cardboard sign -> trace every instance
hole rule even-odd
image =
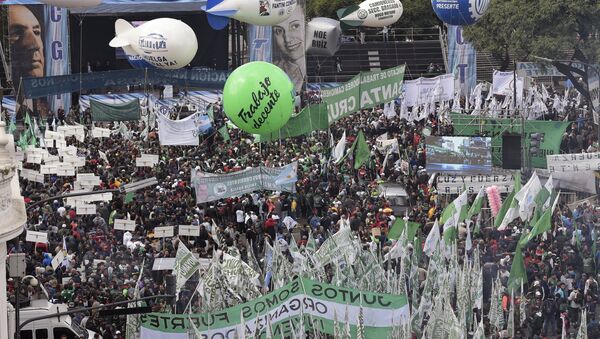
[[[136,226],[136,222],[134,220],[122,219],[115,219],[114,222],[114,229],[116,230],[131,231],[135,231]]]
[[[54,147],[60,150],[67,148],[67,142],[64,140],[54,140]]]
[[[40,173],[43,174],[56,174],[57,172],[57,166],[55,165],[41,165],[40,168]]]
[[[179,225],[178,234],[178,235],[183,236],[192,236],[196,237],[199,236],[200,232],[200,226],[190,225]]]
[[[171,270],[174,268],[175,264],[175,258],[156,258],[154,261],[152,270],[156,271],[167,270]]]
[[[92,133],[91,131],[92,138],[110,138],[111,134],[111,130],[109,129],[94,127],[92,127]]]
[[[155,227],[154,232],[154,238],[160,238],[173,237],[174,235],[174,226],[167,226],[163,227]]]
[[[136,158],[136,166],[139,167],[152,167],[157,164],[158,164],[159,160],[159,159],[158,155],[148,154],[141,154],[140,158]]]
[[[36,243],[48,243],[48,234],[45,232],[40,232],[27,230],[26,235],[26,241]]]
[[[64,253],[63,251],[59,251],[54,257],[51,263],[53,270],[56,270],[61,264],[64,261],[65,257]]]
[[[91,215],[96,214],[96,205],[92,204],[80,204],[76,205],[76,214],[79,215]]]
[[[100,177],[95,175],[92,173],[78,173],[77,176],[77,182],[78,182],[83,186],[99,186],[100,184]]]

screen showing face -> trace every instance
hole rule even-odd
[[[440,173],[447,172],[480,173],[489,173],[492,171],[491,138],[487,137],[451,137],[447,136],[437,137],[426,137],[426,168],[428,172],[436,172]]]

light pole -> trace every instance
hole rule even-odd
[[[532,56],[533,58],[541,61],[552,64],[557,63],[571,63],[575,62],[583,65],[593,70],[596,74],[600,83],[600,71],[595,65],[577,60],[568,60],[552,59],[536,56]],[[600,152],[600,121],[598,122],[597,137],[597,145],[596,150]],[[600,107],[596,107],[595,108],[590,95],[590,101],[589,105],[590,107],[590,111],[592,115],[592,120],[594,115],[594,111],[599,110]],[[589,85],[589,75],[586,82],[586,86],[589,94],[590,90]]]

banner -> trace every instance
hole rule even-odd
[[[494,95],[499,95],[512,96],[514,93],[514,82],[515,76],[514,72],[503,72],[494,70],[493,74],[493,78],[492,89]],[[516,89],[517,105],[521,104],[523,100],[523,96],[524,82],[523,78],[517,76],[517,87]]]
[[[188,333],[200,338],[241,338],[243,329],[248,336],[256,331],[257,337],[261,338],[266,335],[266,328],[270,322],[273,338],[291,338],[293,330],[299,328],[301,316],[305,330],[317,329],[317,331],[333,335],[335,321],[343,328],[346,318],[350,326],[352,338],[356,337],[360,313],[362,313],[365,338],[390,338],[392,328],[406,324],[410,321],[410,312],[407,297],[403,295],[393,295],[369,292],[339,287],[306,279],[296,279],[290,283],[266,295],[246,303],[212,313],[176,315],[161,313],[142,314],[140,318],[141,322],[141,339],[162,338],[160,339],[188,338]]]
[[[492,186],[497,186],[500,193],[510,193],[514,186],[514,173],[507,171],[502,172],[502,170],[494,169],[494,172],[490,174],[481,174],[467,175],[444,173],[439,173],[436,180],[437,184],[437,190],[438,194],[460,194],[466,188],[467,192],[471,194],[477,194],[482,187],[485,188]]]
[[[281,68],[289,77],[294,84],[296,92],[300,93],[307,75],[306,70],[305,35],[305,28],[306,24],[305,13],[305,0],[298,0],[295,8],[291,15],[284,21],[272,27],[272,63]]]
[[[249,54],[249,58],[251,62],[256,61],[262,61],[271,63],[272,59],[272,26],[264,26],[250,25],[249,23],[248,28]]]
[[[404,99],[406,102],[407,107],[423,105],[428,103],[453,100],[454,98],[455,84],[454,79],[452,74],[446,74],[431,78],[420,78],[404,82]]]
[[[295,188],[295,183],[288,183],[281,185],[277,185],[280,174],[289,169],[289,166],[298,166],[293,163],[282,167],[270,168],[261,166],[252,168],[229,174],[218,175],[192,170],[191,179],[191,183],[196,193],[196,203],[201,203],[213,201],[225,198],[239,196],[256,191],[264,190],[294,192]]]
[[[549,64],[545,63],[542,64],[533,62],[517,62],[517,74],[521,77],[564,77],[565,75],[561,73],[553,66]]]
[[[405,65],[381,71],[366,72],[358,75],[344,84],[326,89],[321,89],[324,103],[306,106],[301,112],[294,116],[279,130],[265,134],[261,134],[259,138],[260,142],[283,139],[308,134],[314,131],[326,129],[336,121],[361,109],[370,108],[393,100],[400,96],[401,92]],[[329,99],[324,99],[326,94]]]
[[[15,88],[20,88],[21,79],[27,77],[41,78],[47,76],[58,76],[70,73],[69,62],[69,43],[68,10],[52,6],[32,5],[24,6],[20,5],[8,6],[8,25],[9,49],[11,57],[11,68],[12,80]],[[47,115],[62,109],[68,112],[71,104],[71,96],[69,92],[62,95],[56,96],[43,95],[45,98],[32,102],[32,110],[43,118]]]
[[[583,153],[569,154],[551,155],[547,155],[547,169],[551,172],[577,172],[600,171],[600,151],[595,153]]]
[[[171,120],[161,114],[157,114],[159,140],[161,145],[190,145],[199,146],[199,135],[208,133],[212,126],[210,119],[207,115],[194,114],[181,120]]]
[[[449,71],[453,74],[455,82],[455,88],[460,91],[461,95],[468,98],[476,85],[477,73],[476,52],[470,43],[464,40],[463,35],[463,28],[460,26],[456,26],[448,25],[448,61]]]
[[[132,69],[128,70],[121,70],[74,74],[70,75],[22,78],[22,88],[26,98],[34,98],[65,93],[84,91],[108,87],[126,86],[130,84],[150,83],[154,85],[175,85],[194,88],[213,89],[222,89],[229,75],[229,71],[188,69],[167,70],[159,69]]]
[[[401,65],[390,69],[380,71],[362,72],[357,75],[347,82],[338,87],[320,90],[323,102],[327,104],[328,118],[329,124],[360,110],[371,108],[383,103],[389,102],[401,96],[405,65]]]
[[[93,121],[131,121],[140,119],[140,104],[138,99],[122,104],[109,104],[93,100],[90,101],[90,105]]]
[[[492,137],[492,162],[495,167],[502,167],[502,135],[507,133],[510,134],[521,134],[521,120],[485,118],[453,113],[450,115],[454,128],[454,135],[459,136],[479,136],[484,135]],[[546,155],[560,154],[560,146],[562,137],[570,122],[547,121],[534,121],[526,120],[524,130],[526,134],[524,147],[528,150],[530,146],[530,135],[533,133],[541,133],[543,136],[539,154],[532,156],[532,166],[538,168],[546,168]]]
[[[600,74],[597,72],[600,72],[600,66],[595,65],[591,67],[587,67],[588,71],[588,87],[590,95],[593,110],[593,114],[594,124],[600,125],[599,113],[600,111]]]

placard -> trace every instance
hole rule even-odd
[[[166,226],[162,227],[155,227],[154,232],[154,238],[160,238],[173,237],[174,235],[174,226]]]
[[[55,165],[41,165],[40,168],[40,173],[43,174],[56,174],[57,172],[57,166]]]
[[[28,154],[27,157],[27,163],[40,164],[41,164],[42,160],[42,154],[34,153],[32,154]]]
[[[600,171],[600,152],[596,152],[594,153],[579,153],[571,154],[549,155],[546,156],[547,160],[547,169],[551,172],[575,172]]]
[[[40,232],[27,230],[26,235],[26,241],[36,243],[48,243],[48,236],[47,232]]]
[[[49,141],[60,140],[64,140],[64,135],[63,135],[60,133],[52,131],[48,129],[45,132],[44,139],[45,137],[47,143]]]
[[[76,214],[79,215],[91,215],[96,214],[96,205],[92,204],[80,204],[76,205]]]
[[[54,147],[60,150],[67,148],[67,144],[66,140],[54,140]]]
[[[100,184],[100,177],[92,173],[79,173],[77,174],[77,178],[76,180],[83,186],[99,186]]]
[[[167,270],[172,270],[174,267],[176,258],[155,258],[154,261],[152,270],[156,271]]]
[[[92,127],[92,133],[91,131],[92,138],[110,138],[111,134],[111,130],[109,129],[104,128]]]
[[[200,226],[192,225],[179,225],[178,234],[178,235],[183,236],[192,236],[196,237],[200,235]]]
[[[65,257],[65,256],[62,250],[61,249],[54,257],[51,263],[53,270],[56,270],[61,264],[64,261]]]
[[[121,219],[115,219],[114,222],[114,229],[116,230],[131,231],[135,231],[136,225],[136,224],[135,220]]]
[[[437,175],[437,190],[438,194],[460,194],[465,186],[469,193],[477,194],[482,187],[485,188],[492,186],[497,186],[500,193],[510,193],[514,186],[514,174],[509,171],[501,173],[483,174],[463,175],[459,174],[441,173]],[[494,169],[494,171],[500,171],[495,169]]]
[[[59,157],[54,155],[48,155],[43,159],[44,163],[44,164],[49,165],[53,165],[57,164],[61,162]]]

